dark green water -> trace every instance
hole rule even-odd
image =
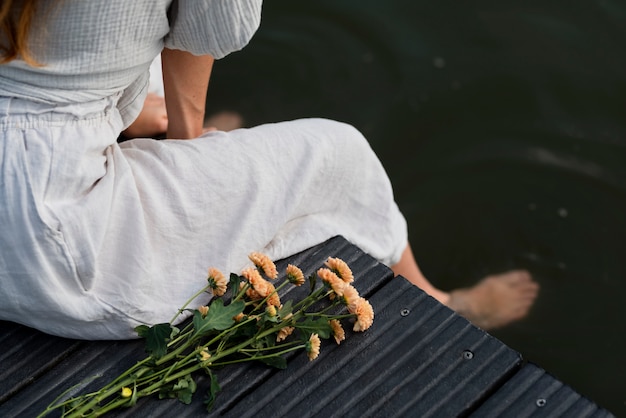
[[[318,1],[266,0],[261,30],[245,50],[217,63],[210,89],[210,109],[230,108],[241,112],[250,124],[318,115],[353,123],[368,137],[392,178],[398,202],[409,221],[411,242],[423,272],[437,285],[445,289],[466,285],[487,274],[515,267],[529,268],[543,288],[538,301],[528,319],[492,334],[580,392],[619,416],[626,416],[626,372],[622,366],[626,343],[626,3],[617,0],[571,1],[495,1],[468,2],[404,0],[375,1],[371,0]]]

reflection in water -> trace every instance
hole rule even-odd
[[[392,178],[398,202],[409,220],[411,240],[422,269],[442,289],[468,285],[486,274],[515,267],[529,268],[543,288],[530,318],[493,334],[585,395],[618,415],[626,415],[625,373],[619,365],[626,350],[626,305],[623,301],[626,288],[626,176],[626,54],[626,5],[616,0],[598,0],[594,2],[495,2],[491,5],[457,2],[322,0],[311,2],[275,0],[265,3],[262,27],[248,48],[216,64],[211,85],[209,108],[240,110],[249,124],[311,116],[327,117],[353,123],[370,139]]]

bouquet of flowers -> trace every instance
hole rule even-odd
[[[214,370],[224,365],[248,361],[259,361],[278,368],[287,368],[285,353],[303,349],[311,361],[318,357],[320,349],[320,338],[333,338],[338,345],[346,338],[341,321],[353,321],[353,331],[364,331],[372,325],[374,314],[371,304],[352,287],[353,275],[347,264],[338,258],[328,258],[324,267],[308,277],[309,290],[300,301],[288,300],[282,303],[278,292],[286,286],[302,286],[307,281],[298,266],[288,265],[282,283],[275,285],[278,274],[275,264],[264,254],[252,253],[249,257],[254,266],[244,269],[239,275],[231,274],[228,281],[220,271],[214,268],[209,268],[206,286],[190,298],[169,323],[156,324],[150,327],[143,325],[136,328],[139,336],[145,339],[147,356],[98,391],[63,400],[64,393],[48,407],[40,416],[59,409],[64,417],[99,416],[117,408],[134,406],[139,398],[155,394],[162,398],[176,398],[189,405],[198,387],[193,376],[198,372],[205,372],[210,378],[205,404],[210,412],[220,387]],[[187,307],[204,291],[214,294],[210,304],[193,309]],[[171,325],[185,312],[190,312],[192,316],[181,328]]]

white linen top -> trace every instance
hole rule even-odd
[[[86,102],[108,97],[122,91],[124,92],[118,104],[125,126],[129,125],[140,112],[149,77],[148,71],[150,64],[164,47],[183,50],[199,55],[208,54],[218,59],[245,46],[260,24],[261,0],[68,0],[60,1],[44,0],[37,13],[44,25],[34,25],[28,42],[34,56],[43,66],[33,67],[20,60],[15,60],[6,65],[0,65],[0,95],[23,98],[37,102],[61,104]]]

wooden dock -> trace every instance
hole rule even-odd
[[[242,417],[399,417],[609,417],[613,415],[553,377],[539,366],[525,362],[520,354],[456,314],[401,278],[394,278],[389,269],[339,236],[324,243],[277,263],[280,272],[289,263],[296,264],[307,274],[316,271],[329,256],[342,258],[353,270],[358,291],[370,300],[376,314],[374,325],[364,333],[349,333],[341,346],[324,340],[319,358],[311,363],[302,351],[289,357],[287,369],[280,370],[257,364],[232,365],[217,371],[222,390],[218,395],[211,416]],[[81,390],[97,387],[98,382],[106,382],[131,365],[145,357],[143,341],[85,342],[52,337],[19,325],[0,321],[0,417],[34,417],[65,390],[93,376],[103,376]],[[190,417],[205,416],[202,393],[209,380],[200,377],[199,388],[191,405],[185,405],[175,400],[141,399],[135,407],[115,412],[111,416],[142,417]]]

